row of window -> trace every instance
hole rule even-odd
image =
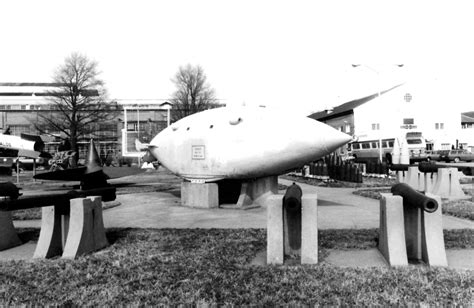
[[[440,130],[444,129],[444,123],[435,123],[435,128],[436,130]],[[380,123],[373,123],[371,124],[372,130],[380,130]]]
[[[5,104],[1,105],[0,106],[0,110],[42,110],[40,109],[47,110],[54,110],[56,107],[53,105],[30,105],[20,104],[16,105]]]
[[[364,149],[375,149],[379,148],[379,142],[377,141],[370,141],[366,142],[359,142],[361,143],[356,142],[351,144],[351,146],[353,150]],[[382,140],[382,148],[393,148],[394,144],[394,140],[392,139],[388,140]]]

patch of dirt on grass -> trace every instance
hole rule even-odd
[[[384,187],[391,186],[397,183],[395,178],[389,177],[378,178],[376,177],[363,177],[363,183],[358,183],[342,181],[338,181],[330,179],[328,180],[323,180],[292,175],[287,174],[280,176],[281,178],[297,182],[311,185],[316,186],[324,187],[347,188],[353,188],[376,187]]]
[[[381,198],[381,193],[390,193],[392,189],[388,188],[374,188],[372,189],[360,189],[353,192],[353,194],[373,199],[380,200]]]

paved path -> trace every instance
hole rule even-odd
[[[263,207],[246,210],[222,209],[202,209],[182,207],[180,203],[180,198],[168,192],[152,192],[146,193],[118,195],[117,199],[121,204],[120,206],[104,211],[104,223],[106,228],[115,227],[123,228],[127,227],[138,228],[266,228],[266,209]],[[299,183],[304,194],[318,194],[318,229],[363,229],[379,227],[379,201],[351,194],[355,190],[351,188],[335,188],[321,187]],[[443,229],[474,229],[474,222],[449,216],[443,216]],[[40,227],[40,221],[14,221],[15,227]],[[291,185],[293,181],[279,179],[280,184]]]

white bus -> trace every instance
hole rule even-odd
[[[364,162],[372,160],[378,160],[381,155],[383,161],[391,164],[393,153],[394,145],[401,146],[405,141],[409,151],[410,157],[410,162],[426,160],[425,150],[426,152],[426,142],[421,132],[407,132],[404,140],[400,140],[394,137],[392,138],[370,139],[359,139],[348,144],[348,151],[350,156],[358,162]]]

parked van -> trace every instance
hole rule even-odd
[[[395,145],[399,146],[403,143],[406,143],[409,153],[411,161],[419,161],[426,160],[425,151],[426,153],[426,144],[425,140],[420,132],[407,132],[405,140],[400,140],[394,137],[393,138],[373,139],[360,139],[354,142],[349,143],[348,146],[349,155],[351,155],[356,162],[362,162],[379,159],[380,155],[382,156],[382,160],[388,163],[392,163],[393,150]]]

